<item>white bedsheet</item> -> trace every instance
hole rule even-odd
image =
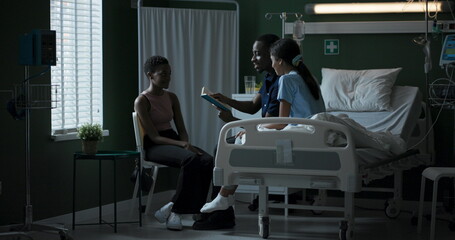
[[[376,147],[362,146],[364,142],[359,140],[355,141],[358,159],[360,167],[386,159],[390,159],[407,150],[408,149],[402,149],[403,145],[397,143],[396,137],[400,138],[406,143],[409,139],[416,125],[421,112],[421,103],[422,99],[418,88],[409,86],[394,86],[391,97],[392,111],[370,112],[330,112],[331,114],[339,116],[344,114],[358,123],[367,130],[373,133],[381,133],[387,135],[386,142],[390,145],[391,151],[383,151]],[[423,164],[418,158],[404,158],[393,162],[371,169],[361,169],[363,180],[367,184],[370,180],[379,179],[392,174],[396,170],[408,169]],[[391,139],[389,133],[393,136]]]
[[[398,135],[407,142],[417,124],[417,120],[421,111],[421,96],[418,88],[409,86],[394,86],[391,96],[392,111],[366,112],[329,112],[333,115],[345,114],[371,132],[389,132],[394,135]]]

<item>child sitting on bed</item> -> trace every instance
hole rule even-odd
[[[318,83],[303,62],[300,52],[300,48],[294,40],[290,39],[281,39],[274,43],[270,50],[272,65],[277,75],[281,75],[278,83],[279,87],[277,99],[280,101],[279,113],[279,117],[289,117],[308,118],[317,113],[325,112],[325,107]],[[237,187],[234,185],[230,186],[223,186],[218,195],[212,202],[207,203],[202,207],[201,212],[205,213],[219,210],[223,210],[233,205],[234,201],[233,195]],[[263,127],[282,130],[288,124],[267,124],[262,126]]]

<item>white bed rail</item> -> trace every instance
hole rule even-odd
[[[220,133],[214,171],[214,185],[252,185],[283,186],[301,188],[336,189],[348,192],[360,192],[359,168],[355,152],[354,141],[347,127],[340,124],[323,121],[299,118],[266,118],[242,120],[229,123],[222,128]],[[231,129],[241,128],[246,132],[244,141],[240,144],[230,144],[225,140],[230,137]],[[281,123],[299,125],[287,130],[259,130],[258,125],[269,123]],[[327,139],[333,131],[345,135],[346,143],[342,146],[330,146]],[[304,128],[300,125],[310,126]]]

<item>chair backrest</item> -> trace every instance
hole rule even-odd
[[[145,134],[145,132],[141,124],[140,119],[137,115],[137,113],[136,112],[132,112],[132,117],[135,136],[136,146],[138,152],[140,152],[141,156],[141,161],[142,167],[149,168],[154,166],[161,167],[167,167],[166,165],[162,165],[151,161],[147,161],[146,159],[143,142]]]
[[[142,153],[143,151],[143,146],[144,132],[139,119],[136,112],[132,112],[132,117],[134,129],[137,152],[138,151]]]

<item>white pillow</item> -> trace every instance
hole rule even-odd
[[[391,110],[390,101],[390,95],[397,76],[402,68],[382,69],[354,70],[349,70],[322,68],[322,77],[321,90],[327,111],[386,111]]]

